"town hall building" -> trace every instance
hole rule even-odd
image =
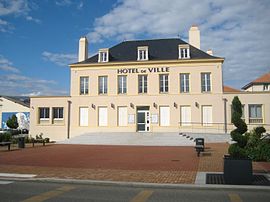
[[[103,48],[93,57],[88,58],[88,42],[86,37],[82,37],[79,42],[78,62],[70,65],[71,79],[69,96],[47,96],[31,97],[30,118],[30,134],[42,133],[54,140],[62,140],[86,133],[97,132],[137,132],[139,136],[141,132],[189,132],[212,133],[228,133],[233,127],[231,120],[231,103],[234,96],[239,96],[243,106],[243,118],[250,129],[256,126],[263,126],[270,131],[270,91],[240,91],[223,85],[223,66],[224,58],[215,56],[211,50],[205,52],[200,49],[200,32],[197,26],[192,26],[189,32],[189,43],[177,38],[129,41],[125,41],[110,48]]]

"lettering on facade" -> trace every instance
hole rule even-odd
[[[130,68],[118,69],[117,72],[118,74],[122,74],[137,73],[137,74],[140,73],[164,73],[169,72],[169,67],[154,67],[152,68],[140,68],[142,69],[134,68]]]

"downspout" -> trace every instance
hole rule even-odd
[[[227,133],[227,101],[229,101],[225,98],[223,98],[224,104],[224,131],[226,135]]]
[[[67,139],[71,138],[70,137],[70,117],[71,105],[71,101],[68,100],[68,116],[67,131]]]

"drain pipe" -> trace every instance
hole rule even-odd
[[[225,98],[223,98],[224,106],[224,131],[226,135],[227,133],[227,101],[229,101]]]
[[[71,101],[68,100],[68,115],[67,113],[68,117],[67,115],[68,119],[67,122],[68,120],[67,125],[67,139],[71,138],[70,137],[70,117],[71,105]]]

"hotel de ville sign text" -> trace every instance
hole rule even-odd
[[[169,67],[154,67],[152,68],[130,68],[118,69],[117,72],[119,74],[137,73],[165,73],[169,72]]]

